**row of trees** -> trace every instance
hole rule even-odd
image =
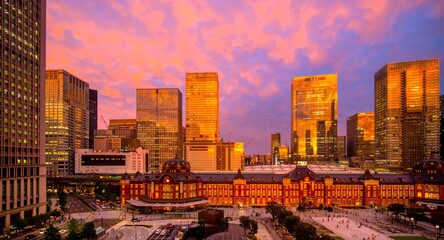
[[[93,240],[97,239],[97,235],[95,229],[94,223],[93,222],[89,222],[85,224],[82,229],[81,225],[77,220],[73,219],[68,222],[67,228],[68,226],[68,236],[64,239],[69,240],[78,240],[80,239]],[[44,234],[46,240],[60,240],[63,238],[62,237],[60,233],[60,229],[51,224],[45,231]]]
[[[240,220],[240,225],[244,230],[244,235],[247,235],[247,229],[248,231],[248,236],[249,236],[253,237],[258,231],[258,225],[257,221],[247,216],[242,216],[238,219]]]
[[[280,224],[286,227],[287,231],[299,240],[319,240],[323,239],[328,240],[334,240],[330,235],[322,234],[318,234],[316,228],[312,225],[308,223],[301,221],[299,217],[294,215],[292,211],[287,210],[286,207],[276,202],[268,202],[266,208],[266,212],[272,214],[272,219],[276,221]]]

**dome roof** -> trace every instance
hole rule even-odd
[[[186,173],[190,172],[190,164],[184,160],[178,159],[170,159],[172,160],[168,160],[163,163],[162,170],[163,173]]]
[[[440,175],[444,174],[444,162],[443,160],[433,159],[429,159],[427,160],[423,160],[419,162],[416,163],[413,167],[413,173],[419,174],[423,174]]]

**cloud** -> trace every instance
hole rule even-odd
[[[269,135],[274,132],[281,132],[284,143],[289,140],[290,106],[290,85],[293,76],[326,73],[338,73],[339,120],[340,134],[345,134],[345,118],[359,111],[371,111],[373,107],[373,73],[387,62],[437,57],[444,58],[444,24],[443,3],[431,0],[393,1],[299,1],[284,0],[276,2],[246,0],[242,1],[179,1],[105,0],[89,1],[85,0],[67,1],[48,1],[47,6],[47,68],[62,68],[90,83],[90,87],[99,91],[99,113],[108,118],[135,118],[135,88],[177,87],[185,94],[185,72],[217,71],[220,79],[221,134],[226,139],[231,130],[231,141],[254,141],[247,145],[247,153],[265,153],[269,151]]]

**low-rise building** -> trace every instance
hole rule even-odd
[[[147,165],[148,153],[149,152],[140,147],[133,152],[128,152],[110,151],[106,152],[96,151],[92,149],[76,149],[75,156],[75,174],[119,174],[128,173],[133,174],[137,172],[144,173],[147,171]]]

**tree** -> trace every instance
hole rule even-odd
[[[21,219],[16,219],[13,223],[13,224],[17,229],[18,232],[21,232],[27,225],[27,221],[24,219],[19,218]]]
[[[227,218],[221,218],[219,224],[219,232],[224,232],[228,231],[229,227],[229,222]]]
[[[292,215],[291,216],[287,216],[284,224],[287,229],[289,233],[294,234],[295,229],[296,225],[300,222],[300,217]]]
[[[278,203],[279,202],[273,201],[269,201],[271,202],[267,202],[266,211],[266,212],[271,214],[273,219],[273,220],[277,218],[281,211],[285,210],[285,207]]]
[[[315,239],[317,235],[316,233],[316,229],[313,225],[300,221],[296,226],[295,230],[294,235],[298,240],[311,240]]]
[[[199,219],[198,221],[198,225],[196,229],[196,237],[197,239],[201,239],[205,238],[206,234],[205,227],[205,223],[204,219]]]
[[[80,238],[81,232],[82,232],[80,223],[75,219],[73,219],[69,221],[67,225],[68,231],[68,235],[66,239],[69,240],[77,240]]]
[[[303,212],[306,211],[306,208],[304,204],[299,204],[301,205],[298,205],[297,209],[299,212]]]
[[[444,212],[431,212],[430,214],[431,218],[431,222],[435,225],[438,225],[439,227],[439,234],[441,234],[441,231],[444,226]]]
[[[44,233],[45,240],[61,240],[61,234],[59,233],[59,229],[52,224],[47,228],[46,229]]]
[[[409,218],[413,218],[415,222],[415,226],[418,221],[426,221],[427,219],[427,218],[424,212],[425,209],[420,207],[417,207],[411,206],[406,209],[406,216]]]
[[[278,222],[281,224],[285,224],[285,221],[288,216],[292,216],[294,214],[290,211],[285,209],[283,210],[279,213],[277,217],[278,217]]]
[[[61,188],[57,190],[58,204],[59,202],[61,212],[66,213],[67,209],[67,200],[68,196],[66,192],[62,189]]]
[[[250,221],[249,217],[245,216],[241,216],[239,219],[240,223],[240,225],[244,230],[244,235],[246,235],[246,230],[249,229],[250,229]]]
[[[92,240],[97,239],[97,235],[95,229],[94,223],[92,221],[85,224],[82,231],[81,236],[82,239]]]
[[[250,227],[249,229],[253,236],[254,235],[258,232],[258,224],[256,220],[252,219],[250,219]]]
[[[388,211],[393,212],[391,213],[395,214],[395,217],[398,221],[399,219],[399,215],[402,213],[404,213],[406,208],[405,207],[403,204],[395,203],[393,204],[391,204],[387,207]]]

